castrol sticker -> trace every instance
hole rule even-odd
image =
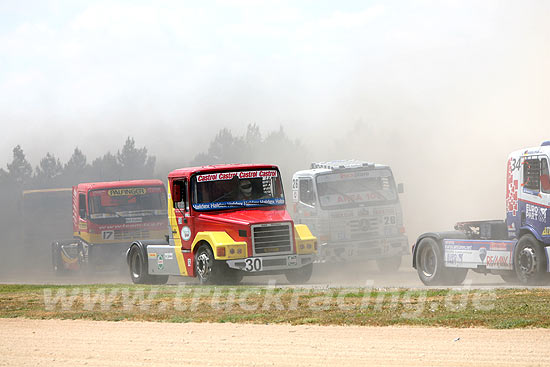
[[[184,226],[181,231],[181,236],[184,241],[188,241],[191,237],[191,231],[189,227],[188,226]]]
[[[277,177],[279,173],[275,170],[257,170],[253,171],[226,172],[197,175],[197,182],[205,182],[214,181],[229,180],[233,179],[236,175],[239,179],[262,178]]]

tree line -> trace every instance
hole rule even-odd
[[[157,160],[155,156],[150,155],[146,147],[137,147],[133,137],[127,137],[123,146],[115,153],[108,152],[90,162],[81,150],[76,146],[68,161],[64,164],[52,153],[48,152],[34,168],[26,157],[23,149],[20,145],[14,146],[12,161],[6,165],[6,169],[0,168],[0,186],[6,189],[40,189],[70,187],[82,182],[114,181],[135,179],[164,178],[167,172],[155,173],[155,167]],[[306,153],[299,140],[290,139],[282,127],[263,136],[257,124],[249,124],[244,135],[234,135],[229,128],[221,128],[216,134],[205,152],[198,152],[190,162],[181,162],[181,167],[229,163],[273,163],[292,170],[297,161],[296,157],[305,157]]]

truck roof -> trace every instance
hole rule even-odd
[[[261,164],[220,164],[216,165],[210,165],[191,167],[176,169],[169,173],[168,177],[171,178],[188,177],[192,174],[197,173],[227,171],[244,170],[248,169],[252,170],[265,169],[278,169],[277,165]]]
[[[146,180],[135,180],[119,181],[103,182],[81,183],[76,185],[79,191],[85,191],[99,189],[116,188],[123,187],[146,186],[156,186],[163,185],[163,181],[156,179],[150,179]]]
[[[520,149],[512,152],[510,153],[509,157],[516,157],[524,155],[541,154],[545,154],[550,156],[550,141],[545,141],[539,146],[527,148]]]
[[[311,169],[298,171],[293,175],[311,176],[315,176],[319,174],[331,172],[336,172],[349,170],[366,169],[390,169],[389,165],[377,164],[372,162],[357,160],[332,160],[334,161],[316,162],[311,163]]]

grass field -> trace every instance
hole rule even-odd
[[[196,322],[275,323],[333,325],[369,325],[373,326],[406,325],[461,327],[514,328],[533,327],[550,328],[550,289],[412,289],[336,288],[303,288],[244,286],[142,286],[105,284],[85,286],[15,285],[0,285],[0,317],[5,318],[19,317],[45,319],[49,318],[107,320],[111,321],[134,320],[173,322]]]

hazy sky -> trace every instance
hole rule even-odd
[[[282,125],[290,136],[301,140],[316,159],[359,158],[391,164],[399,179],[408,185],[406,209],[410,212],[425,200],[440,202],[430,217],[437,218],[453,204],[464,204],[456,215],[464,219],[477,204],[480,216],[497,214],[503,218],[504,162],[509,151],[550,139],[550,1],[193,1],[5,1],[0,1],[0,119],[3,129],[0,139],[0,165],[5,168],[14,146],[20,143],[34,167],[47,151],[66,161],[76,145],[91,159],[110,150],[119,150],[128,134],[159,158],[184,164],[198,152],[204,151],[218,129],[227,126],[240,135],[248,123],[257,123],[265,133]],[[479,204],[489,194],[488,204]]]

